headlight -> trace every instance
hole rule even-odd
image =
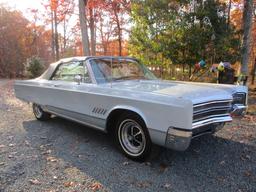
[[[239,104],[246,105],[246,93],[236,93],[234,94],[233,95],[233,100],[232,104]]]

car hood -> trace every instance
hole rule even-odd
[[[156,94],[160,96],[170,96],[182,99],[186,99],[190,100],[194,103],[198,103],[205,102],[213,100],[219,100],[232,99],[232,94],[230,93],[230,89],[225,90],[221,87],[214,86],[211,84],[199,84],[179,82],[172,81],[150,80],[151,81],[143,80],[139,80],[135,81],[128,81],[112,82],[112,88],[120,90],[127,90],[135,92],[147,93]]]

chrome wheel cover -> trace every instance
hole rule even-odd
[[[36,104],[33,104],[33,111],[34,113],[37,118],[41,118],[43,114],[43,112],[40,106]]]
[[[126,119],[119,125],[118,132],[118,138],[122,148],[128,154],[135,157],[140,155],[144,152],[146,145],[146,137],[144,132],[141,126],[135,121],[131,119]]]

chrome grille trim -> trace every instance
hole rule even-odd
[[[225,114],[212,115],[206,116],[202,118],[194,120],[193,123],[200,121],[202,121],[208,119],[214,118],[217,117],[230,116],[229,113],[223,113]]]
[[[213,107],[205,109],[202,109],[194,112],[194,115],[200,114],[208,112],[216,111],[221,110],[221,111],[224,110],[230,110],[232,106],[231,104],[229,105],[228,105],[224,107]]]
[[[232,121],[232,119],[230,115],[226,115],[228,116],[215,117],[211,118],[196,122],[192,124],[192,129],[207,125],[215,123],[227,122]]]
[[[222,103],[228,102],[231,103],[232,101],[232,99],[228,99],[230,100],[217,100],[206,102],[195,104],[194,103],[194,107],[197,107],[211,104]]]
[[[218,100],[212,101],[196,104],[193,107],[193,123],[192,127],[195,128],[209,124],[223,122],[230,121],[233,119],[230,117],[230,113],[232,106],[232,101],[231,99],[229,100]]]

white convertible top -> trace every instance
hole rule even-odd
[[[54,63],[50,64],[47,70],[39,77],[36,79],[45,79],[49,80],[51,77],[53,73],[59,64],[73,61],[85,61],[87,59],[91,58],[100,59],[104,59],[102,58],[107,59],[115,58],[132,59],[136,59],[131,57],[115,56],[81,56],[79,57],[72,57],[60,59],[60,60]]]
[[[72,57],[68,58],[65,58],[58,61],[49,65],[48,69],[39,77],[37,78],[40,79],[45,79],[49,80],[51,77],[56,68],[60,63],[64,63],[72,61],[83,61],[87,59],[89,57]]]

